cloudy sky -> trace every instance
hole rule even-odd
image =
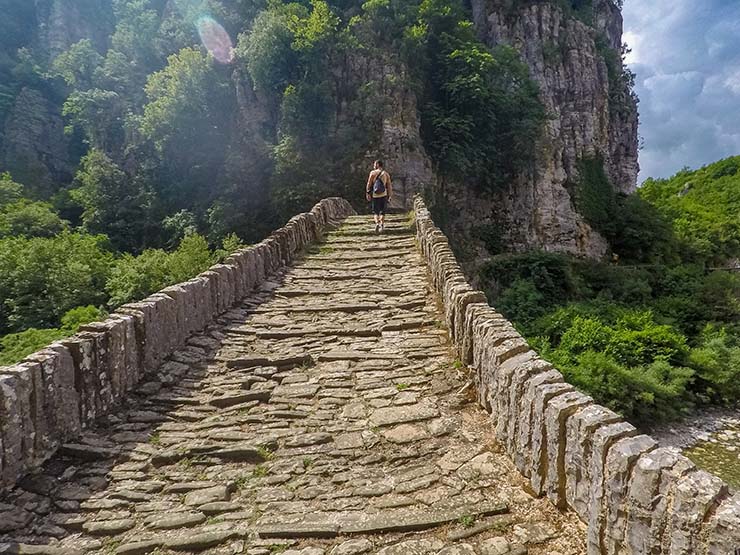
[[[740,155],[740,0],[624,0],[625,40],[633,50],[626,60],[637,76],[637,92],[640,98],[640,132],[643,142],[640,158],[641,167],[640,182],[648,177],[668,177],[685,166],[698,167],[730,155]]]

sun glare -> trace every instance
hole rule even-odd
[[[231,63],[234,59],[234,49],[232,41],[228,33],[222,25],[209,16],[203,16],[198,19],[196,25],[201,41],[205,47],[218,62],[226,64]]]

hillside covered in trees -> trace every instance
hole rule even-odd
[[[0,126],[3,130],[0,188],[0,336],[0,363],[9,363],[109,310],[200,272],[228,250],[260,239],[291,216],[330,194],[362,201],[361,189],[385,113],[394,110],[394,86],[413,90],[424,107],[422,123],[428,147],[443,172],[502,181],[525,165],[545,115],[526,68],[511,49],[488,50],[475,37],[464,5],[439,1],[293,2],[250,0],[167,1],[163,0],[57,0],[32,4],[19,0],[6,0],[8,17],[0,23]],[[57,119],[65,125],[63,134],[52,128]],[[30,138],[36,124],[47,126]]]
[[[601,218],[602,230],[611,240],[614,257],[611,261],[597,262],[551,253],[502,254],[492,257],[481,270],[481,278],[496,306],[516,323],[535,348],[564,372],[569,381],[634,421],[643,425],[684,415],[694,407],[710,404],[736,404],[740,399],[740,217],[740,157],[733,157],[694,171],[685,169],[669,179],[647,180],[637,193],[627,196],[605,194],[598,173],[580,186],[602,191],[590,210]]]

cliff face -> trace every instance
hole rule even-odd
[[[384,75],[377,95],[364,109],[371,112],[377,139],[353,171],[362,176],[373,157],[384,157],[396,183],[395,207],[411,208],[414,194],[426,188],[446,207],[448,229],[456,244],[466,249],[472,262],[490,256],[498,242],[513,250],[536,248],[599,257],[609,250],[605,239],[585,222],[574,202],[580,160],[603,159],[605,172],[616,190],[627,193],[635,189],[637,170],[637,108],[623,77],[620,56],[622,29],[621,13],[613,0],[590,0],[590,13],[562,8],[563,0],[470,0],[474,22],[481,40],[490,46],[509,45],[518,51],[539,86],[542,101],[549,115],[534,165],[498,192],[481,192],[475,184],[445,182],[437,177],[420,135],[420,105],[402,64],[393,53],[370,60],[350,60],[337,79],[348,81],[350,90],[367,88],[368,76]],[[17,88],[0,124],[0,170],[8,169],[28,186],[42,193],[54,182],[69,181],[79,154],[64,133],[59,99],[51,99],[53,91],[41,90],[33,84]],[[48,60],[84,36],[90,38],[103,52],[112,30],[110,0],[33,0],[35,30],[27,38]],[[263,102],[253,96],[250,84],[234,74],[241,127],[250,137],[259,139],[269,117]],[[244,159],[255,158],[235,138],[232,147]],[[256,146],[260,152],[269,148],[267,139]],[[166,13],[173,0],[159,1]],[[355,106],[344,117],[355,117]]]
[[[638,170],[637,110],[635,100],[622,80],[620,55],[622,31],[621,13],[611,0],[593,0],[593,20],[589,25],[550,2],[521,2],[513,8],[511,0],[472,0],[474,21],[480,37],[489,46],[508,45],[516,49],[530,68],[531,74],[540,87],[542,101],[551,116],[547,123],[537,162],[530,175],[522,176],[501,192],[481,194],[462,184],[446,184],[444,189],[451,233],[471,247],[467,254],[474,258],[488,255],[481,241],[476,241],[481,229],[504,228],[503,240],[509,248],[519,250],[532,247],[594,257],[604,256],[608,248],[608,242],[585,222],[575,208],[573,184],[578,181],[578,162],[585,158],[599,157],[603,159],[605,170],[616,190],[627,193],[635,189]]]
[[[105,51],[111,30],[111,0],[36,0],[35,4],[36,8],[38,24],[38,43],[42,50],[47,53],[51,59],[65,50],[73,44],[83,39],[90,39],[100,51]]]
[[[388,168],[393,168],[394,196],[391,203],[391,208],[412,210],[414,196],[421,191],[424,184],[431,184],[436,182],[431,159],[426,153],[420,134],[420,125],[416,96],[409,86],[401,64],[385,67],[382,93],[385,98],[385,107],[382,119],[380,134],[380,150]]]
[[[73,174],[79,153],[75,152],[75,145],[65,133],[59,91],[54,91],[52,86],[40,84],[38,79],[18,88],[4,118],[0,122],[0,171],[10,171],[15,178],[26,185],[29,191],[42,197],[47,196],[53,191],[55,183],[68,182]],[[19,46],[31,48],[39,59],[50,60],[73,44],[84,38],[90,38],[100,51],[105,51],[111,30],[110,11],[110,0],[37,0],[25,8],[27,15],[26,28],[19,26],[18,32],[23,34],[23,40],[18,44],[4,45],[8,54],[13,55]]]
[[[622,24],[621,14],[610,0],[596,1],[593,6],[594,26],[590,27],[574,17],[567,17],[562,9],[550,3],[534,3],[511,11],[503,0],[472,0],[475,24],[483,41],[490,46],[505,44],[517,49],[530,68],[532,77],[539,84],[542,101],[552,117],[546,125],[545,138],[534,175],[523,178],[494,200],[493,208],[507,224],[509,242],[516,247],[533,246],[591,256],[601,256],[607,251],[606,241],[585,222],[575,209],[572,194],[567,185],[576,181],[578,160],[598,155],[603,158],[606,172],[616,189],[623,192],[635,190],[637,174],[637,111],[633,99],[626,93],[610,95],[610,83],[605,48],[618,52],[621,46]],[[616,97],[629,105],[620,107],[609,105]],[[467,198],[469,206],[481,206]]]
[[[29,191],[41,197],[45,197],[53,193],[53,183],[69,181],[73,173],[75,163],[70,152],[71,146],[69,137],[64,133],[64,122],[58,106],[47,98],[41,91],[26,86],[19,93],[0,133],[0,170],[10,172],[16,180],[26,185]]]

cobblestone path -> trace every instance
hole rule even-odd
[[[492,439],[490,419],[474,402],[466,371],[456,363],[407,220],[398,215],[390,220],[384,235],[376,238],[366,217],[354,217],[307,256],[191,340],[141,386],[124,407],[72,445],[66,445],[41,473],[27,478],[0,505],[0,553],[127,554],[198,552],[217,554],[349,555],[353,554],[422,555],[584,554],[582,528],[574,516],[560,514],[549,502],[529,496],[524,481]]]

